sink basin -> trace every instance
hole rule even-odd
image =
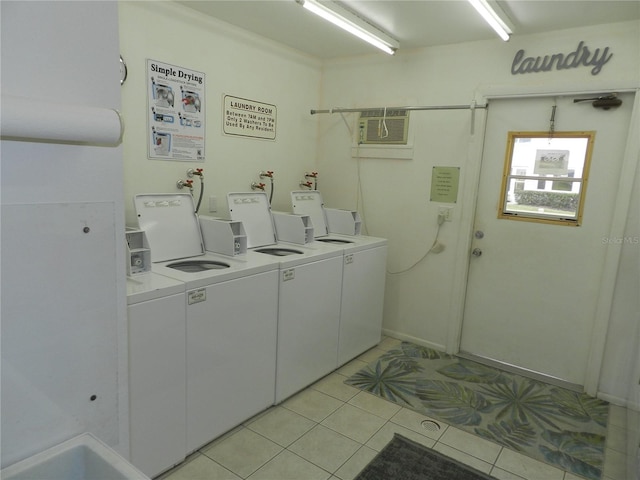
[[[85,433],[55,446],[31,457],[27,458],[1,470],[0,477],[4,480],[63,479],[68,480],[151,480],[116,452],[89,433]]]
[[[189,260],[185,261],[175,262],[167,265],[167,267],[179,270],[185,272],[189,272],[193,273],[217,269],[225,269],[230,267],[230,265],[223,262],[207,260]]]
[[[265,248],[255,249],[256,252],[268,254],[276,256],[285,256],[299,254],[303,254],[303,252],[298,250],[286,248],[276,247],[268,247],[270,248]]]

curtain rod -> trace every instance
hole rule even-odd
[[[485,104],[479,105],[474,102],[469,105],[455,105],[433,106],[403,106],[399,107],[353,108],[314,109],[310,111],[311,115],[330,113],[328,114],[339,113],[362,112],[385,110],[446,110],[485,109],[489,106]]]

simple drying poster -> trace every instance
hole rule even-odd
[[[148,126],[149,140],[148,157],[152,159],[205,162],[205,77],[204,73],[160,62],[155,60],[147,59],[148,111]]]

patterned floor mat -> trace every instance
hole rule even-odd
[[[590,396],[540,382],[407,342],[403,342],[348,379],[345,383],[374,394],[400,405],[438,419],[514,450],[588,479],[600,480],[602,475],[609,404]]]

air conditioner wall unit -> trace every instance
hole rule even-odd
[[[359,120],[358,143],[362,145],[407,145],[408,140],[409,120],[409,111],[404,109],[375,109],[361,112]]]

